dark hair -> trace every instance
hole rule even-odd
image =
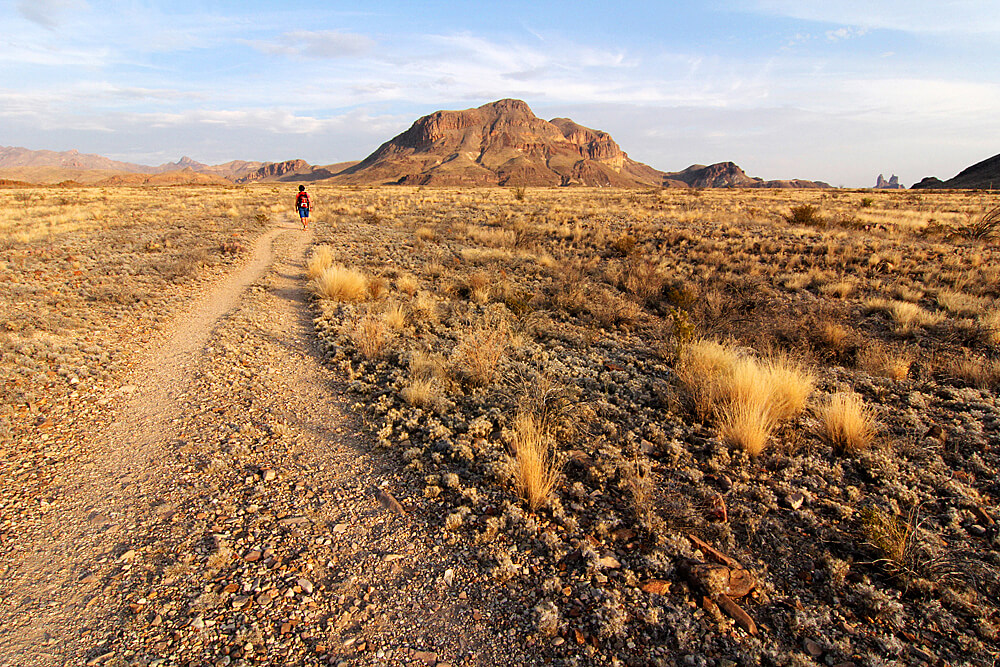
[[[301,192],[303,192],[305,189],[304,185],[299,185],[298,190]]]

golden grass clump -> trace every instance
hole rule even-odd
[[[905,566],[909,560],[915,523],[912,519],[906,520],[899,516],[869,505],[860,511],[861,532],[866,541],[874,547],[886,558],[897,566]]]
[[[351,338],[359,352],[367,359],[374,359],[381,356],[388,343],[388,330],[384,319],[371,314],[367,314],[359,320],[351,333]]]
[[[386,304],[382,314],[382,318],[388,328],[394,331],[400,331],[405,328],[407,321],[407,313],[405,307],[399,302],[392,301]]]
[[[328,245],[322,245],[313,249],[307,262],[306,267],[307,279],[314,280],[333,264],[334,255],[332,247]]]
[[[695,411],[701,418],[714,417],[720,438],[756,457],[764,450],[773,431],[779,424],[792,418],[803,410],[815,385],[815,376],[800,363],[786,355],[778,354],[759,360],[716,342],[702,340],[693,343],[682,350],[678,376],[687,389]]]
[[[396,280],[396,288],[401,292],[410,296],[415,296],[419,288],[419,281],[412,274],[402,274]]]
[[[916,304],[907,301],[891,300],[880,298],[873,298],[865,302],[866,308],[870,311],[880,311],[889,314],[896,325],[896,333],[907,334],[911,333],[920,328],[936,325],[944,320],[944,314],[928,311]]]
[[[1000,310],[992,310],[983,314],[980,318],[980,324],[986,332],[986,336],[989,343],[994,346],[1000,347]]]
[[[868,448],[873,442],[877,427],[877,422],[874,414],[870,407],[866,405],[861,396],[852,392],[839,392],[829,397],[827,401],[817,409],[820,435],[838,452],[852,454]]]
[[[337,301],[361,301],[365,299],[368,293],[368,278],[362,273],[354,269],[350,269],[338,264],[332,264],[324,270],[314,279],[310,283],[312,290],[321,298],[329,299]]]
[[[506,318],[495,311],[484,316],[474,327],[467,331],[462,341],[456,348],[454,354],[455,361],[473,383],[480,386],[490,385],[495,377],[501,361],[505,356],[512,339],[510,325]]]
[[[535,511],[547,502],[559,479],[559,467],[552,442],[539,418],[529,413],[520,412],[516,416],[512,427],[511,444],[514,454],[508,461],[515,489],[519,497],[527,503],[531,511]]]
[[[400,391],[400,395],[409,405],[429,409],[436,409],[442,405],[444,397],[440,383],[433,377],[411,378],[406,385]]]
[[[879,343],[873,343],[859,351],[857,358],[857,366],[870,374],[899,381],[906,379],[913,361],[911,353],[904,351],[894,351]]]

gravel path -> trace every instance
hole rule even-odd
[[[342,395],[340,377],[322,364],[304,291],[304,256],[312,236],[288,224],[268,231],[256,240],[245,266],[210,289],[145,349],[136,352],[127,380],[107,395],[74,397],[77,421],[53,439],[56,487],[14,542],[11,562],[0,573],[0,665],[338,664],[342,659],[354,664],[491,664],[501,657],[526,659],[531,646],[500,618],[509,601],[503,594],[486,596],[482,572],[472,555],[442,541],[410,500],[394,463],[372,452]],[[393,504],[393,493],[408,508]]]

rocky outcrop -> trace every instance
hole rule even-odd
[[[995,189],[1000,188],[1000,155],[996,155],[963,170],[953,178],[943,181],[935,177],[926,177],[911,187],[915,189]]]
[[[887,181],[882,174],[879,174],[876,182],[875,189],[903,189],[903,186],[899,182],[898,176],[893,174]]]

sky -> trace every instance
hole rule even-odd
[[[997,0],[741,0],[578,2],[365,1],[147,0],[0,0],[0,145],[61,151],[71,149],[144,164],[160,164],[186,156],[211,165],[235,159],[276,161],[299,158],[318,165],[363,158],[421,116],[439,109],[465,109],[508,97],[524,99],[540,118],[568,117],[585,126],[607,131],[631,157],[665,171],[733,160],[749,174],[767,179],[805,178],[848,187],[871,187],[879,173],[897,174],[906,186],[932,174],[943,179],[1000,152],[1000,4]]]

